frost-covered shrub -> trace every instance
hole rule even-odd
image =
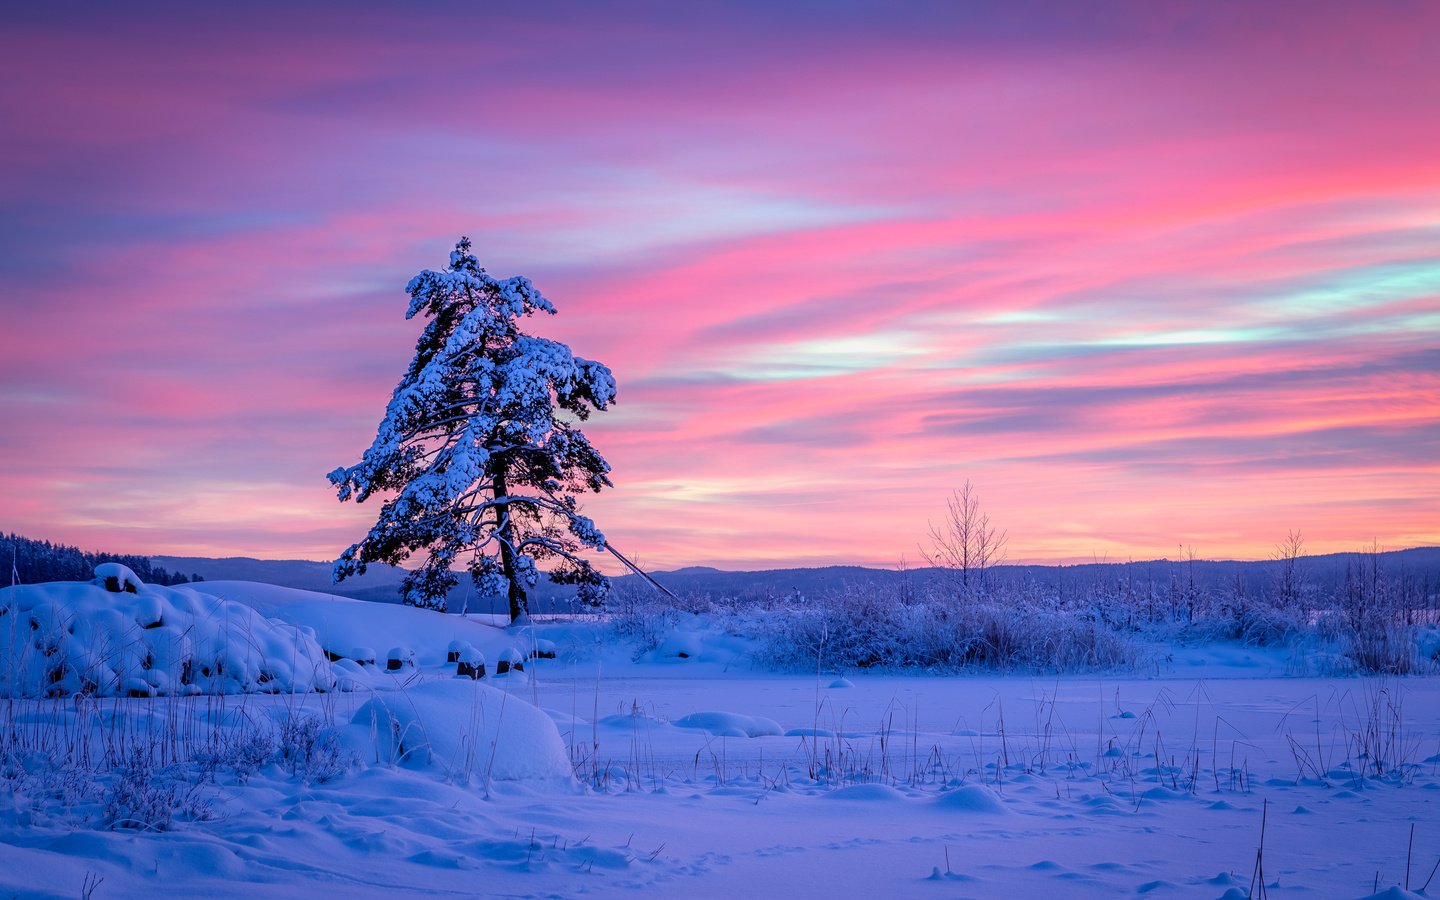
[[[683,593],[673,600],[659,597],[653,590],[624,584],[612,591],[607,605],[611,612],[610,624],[618,635],[637,645],[641,653],[654,649],[681,620],[689,616],[702,614],[722,606],[705,594]]]
[[[108,828],[144,831],[164,831],[170,827],[177,813],[189,819],[206,819],[212,816],[211,807],[200,795],[198,786],[177,778],[175,773],[159,769],[143,749],[135,748],[125,765],[117,768],[104,798],[104,820]]]
[[[9,795],[9,799],[16,807],[27,806],[33,809],[41,809],[47,806],[58,807],[70,814],[92,804],[102,795],[94,773],[72,762],[53,759],[35,752],[25,753],[20,751],[14,742],[7,741],[0,744],[0,789]]]
[[[337,733],[332,729],[326,727],[319,717],[312,715],[292,715],[281,720],[279,727],[278,746],[280,757],[288,772],[308,782],[324,783],[342,775],[354,762],[353,755],[345,749]]]
[[[223,768],[231,771],[239,783],[243,784],[273,758],[277,749],[275,737],[270,730],[253,727],[239,734],[220,737],[213,744],[197,749],[192,756],[202,780],[213,781],[217,772]]]
[[[998,669],[1029,668],[1052,670],[1104,669],[1133,664],[1139,656],[1134,644],[1084,611],[1059,607],[1041,597],[1017,595],[985,600],[958,598],[939,592],[902,601],[899,593],[882,589],[847,589],[816,598],[802,607],[783,606],[746,614],[736,627],[762,644],[761,657],[782,668],[801,669],[936,667],[955,670],[973,667]]]
[[[273,726],[264,722],[253,722],[193,752],[192,759],[201,781],[213,781],[219,771],[228,770],[234,774],[236,781],[242,784],[267,764],[278,763],[291,775],[307,782],[323,783],[342,775],[355,761],[354,754],[345,749],[338,734],[317,715],[290,711]]]
[[[737,598],[685,597],[679,605],[663,602],[650,593],[617,593],[612,622],[618,635],[638,643],[642,654],[673,641],[672,635],[694,626],[689,614],[702,615],[708,628],[719,628],[754,642],[757,663],[795,670],[883,667],[1085,670],[1131,667],[1143,660],[1143,648],[1161,643],[1225,640],[1253,646],[1285,646],[1336,671],[1398,674],[1440,668],[1440,638],[1433,652],[1421,652],[1417,626],[1433,615],[1433,599],[1416,579],[1386,578],[1367,557],[1341,586],[1306,585],[1281,596],[1238,579],[1220,587],[1181,579],[1050,584],[994,581],[983,589],[960,590],[940,584],[840,589],[808,599],[760,594]]]
[[[1273,646],[1282,644],[1303,628],[1303,610],[1278,606],[1262,600],[1243,599],[1221,609],[1229,615],[1223,622],[1228,626],[1226,636],[1254,646]]]
[[[1431,668],[1440,666],[1440,628],[1435,625],[1432,618],[1432,624],[1415,629],[1415,641],[1417,649],[1417,655],[1422,663]]]
[[[1334,614],[1342,626],[1346,654],[1361,672],[1387,674],[1407,674],[1415,670],[1421,662],[1414,612],[1428,605],[1425,589],[1402,573],[1398,578],[1382,570],[1378,553],[1360,553],[1347,567],[1344,579],[1337,593]]]
[[[1373,622],[1352,632],[1348,637],[1346,653],[1360,671],[1377,674],[1409,674],[1417,669],[1417,648],[1413,629],[1399,623]]]

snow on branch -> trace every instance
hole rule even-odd
[[[362,502],[378,492],[390,494],[368,536],[342,553],[335,565],[336,580],[362,572],[369,561],[400,564],[422,549],[428,554],[422,569],[406,580],[406,602],[443,607],[445,591],[455,583],[449,567],[463,553],[473,558],[469,570],[478,587],[495,589],[503,579],[514,617],[524,615],[527,587],[536,583],[536,561],[560,560],[556,579],[600,588],[606,580],[577,554],[584,549],[604,550],[605,538],[591,520],[578,514],[577,494],[610,487],[609,466],[574,423],[614,403],[617,385],[608,366],[574,355],[567,345],[523,332],[520,321],[537,312],[555,315],[555,307],[524,277],[496,280],[479,265],[468,239],[460,239],[445,271],[424,270],[409,281],[407,319],[423,314],[429,321],[417,342],[415,357],[393,392],[375,438],[358,463],[328,473],[340,500]]]

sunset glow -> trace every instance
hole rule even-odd
[[[0,530],[117,552],[330,559],[365,532],[376,510],[337,502],[324,473],[358,459],[411,355],[419,324],[405,321],[405,282],[467,234],[493,275],[526,274],[560,310],[533,327],[614,370],[620,400],[584,429],[612,466],[615,485],[585,508],[620,549],[651,568],[915,563],[952,490],[971,480],[1018,561],[1153,559],[1191,546],[1204,558],[1263,558],[1294,528],[1313,552],[1440,544],[1440,7],[1430,3],[1115,4],[1034,4],[528,5],[523,13],[502,5],[60,4],[6,12],[0,35],[0,204]]]

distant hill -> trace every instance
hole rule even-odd
[[[1068,565],[1000,565],[992,569],[992,577],[1003,584],[1028,584],[1060,590],[1075,590],[1128,584],[1137,590],[1166,587],[1176,580],[1187,583],[1192,579],[1199,590],[1215,590],[1239,584],[1252,594],[1261,593],[1273,583],[1278,563],[1271,560],[1254,561],[1162,560]],[[917,588],[939,583],[953,576],[946,570],[930,567],[901,571],[853,566],[744,571],[727,571],[700,566],[650,573],[659,582],[674,592],[735,596],[752,594],[782,596],[790,594],[816,595],[841,587],[891,586],[906,578]],[[1440,592],[1440,546],[1381,552],[1376,556],[1380,570],[1388,575],[1403,575],[1432,583],[1430,594]],[[1356,565],[1361,553],[1340,553],[1302,557],[1297,563],[1301,578],[1321,589],[1343,582],[1347,568]],[[639,586],[639,577],[631,575],[616,579],[617,584]]]
[[[1199,590],[1216,590],[1240,583],[1251,594],[1260,594],[1272,585],[1277,563],[1270,561],[1159,560],[1071,565],[1002,565],[994,568],[993,577],[1005,584],[1027,584],[1059,590],[1097,589],[1125,584],[1136,590],[1165,589],[1174,581],[1187,582],[1192,579]],[[657,581],[678,594],[707,594],[715,596],[816,596],[835,589],[892,586],[906,578],[918,589],[951,577],[949,572],[934,568],[917,568],[906,571],[850,566],[731,571],[699,566],[651,573]],[[153,563],[172,571],[194,572],[209,580],[243,580],[332,593],[369,601],[396,603],[405,570],[381,564],[371,565],[364,576],[353,577],[338,585],[330,583],[331,564],[299,560],[273,561],[251,559],[157,556]],[[1381,572],[1430,581],[1432,595],[1440,590],[1440,546],[1383,552],[1377,556]],[[1302,557],[1298,564],[1302,578],[1322,589],[1340,583],[1359,554],[1347,553]],[[477,599],[466,577],[449,595],[449,609],[502,613],[506,607],[502,598]],[[533,612],[569,611],[575,591],[542,580],[531,603]],[[636,591],[650,590],[636,575],[614,578],[617,586]]]
[[[13,535],[0,535],[17,549],[17,573],[23,583],[50,580],[87,580],[96,561],[123,561],[145,579],[164,584],[186,581],[186,574],[209,580],[241,580],[336,594],[373,602],[400,603],[399,587],[406,570],[382,564],[369,565],[367,573],[333,585],[329,562],[169,556],[127,557],[88,552]],[[1200,590],[1215,590],[1240,584],[1250,594],[1262,594],[1273,585],[1277,564],[1273,561],[1160,560],[1072,565],[1004,565],[993,568],[993,577],[1005,584],[1026,584],[1063,591],[1111,588],[1119,584],[1138,591],[1165,589],[1173,583],[1193,583]],[[896,570],[848,566],[737,571],[695,566],[651,573],[656,580],[675,593],[723,597],[817,595],[841,588],[890,587],[907,578],[917,590],[953,576],[936,567]],[[1440,547],[1424,547],[1378,553],[1375,558],[1382,573],[1417,580],[1427,596],[1440,596]],[[1298,564],[1302,579],[1323,591],[1339,584],[1362,557],[1358,552],[1301,557]],[[478,598],[467,577],[447,597],[450,611],[506,612],[504,598]],[[542,581],[532,596],[532,612],[564,612],[573,608],[574,588]],[[615,578],[618,588],[639,591],[651,590],[637,575]]]

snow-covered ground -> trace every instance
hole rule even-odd
[[[1166,649],[1145,672],[1101,676],[1009,675],[777,674],[757,665],[745,641],[689,623],[640,656],[597,620],[506,629],[498,623],[246,583],[207,582],[189,588],[106,591],[103,585],[30,586],[0,591],[10,694],[65,681],[87,658],[64,640],[104,634],[116,690],[0,701],[0,895],[68,897],[199,896],[579,896],[1224,897],[1261,896],[1359,897],[1425,885],[1440,857],[1440,679],[1298,677],[1291,653],[1226,645]],[[194,673],[223,649],[206,642],[224,624],[272,656],[289,655],[283,671],[230,647],[230,681],[205,683]],[[451,651],[487,669],[485,679],[456,678]],[[495,674],[500,660],[524,658],[524,671]],[[295,694],[276,686],[285,684],[339,689]],[[73,662],[55,683],[48,681],[60,656]],[[108,631],[93,624],[109,602]]]

